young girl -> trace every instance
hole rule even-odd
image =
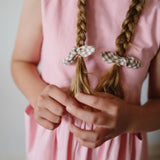
[[[26,0],[23,7],[16,41],[12,59],[12,71],[13,77],[18,87],[27,98],[30,104],[26,109],[25,113],[26,123],[26,148],[28,160],[147,160],[147,145],[146,132],[160,129],[160,123],[159,119],[160,111],[160,82],[160,73],[158,69],[160,68],[160,52],[158,52],[160,45],[160,0],[70,0]],[[150,76],[149,81],[149,100],[145,105],[140,105],[141,86],[148,72]],[[41,73],[39,73],[37,67],[40,61]]]

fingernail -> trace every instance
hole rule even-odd
[[[67,106],[66,109],[67,111],[71,111],[73,109],[69,106]]]
[[[77,93],[75,96],[77,99],[79,95],[80,97],[81,92]]]
[[[66,107],[66,110],[71,111],[72,111],[75,106],[71,105],[70,105]]]

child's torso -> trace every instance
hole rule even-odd
[[[47,82],[51,84],[54,84],[60,87],[68,87],[71,82],[75,72],[76,62],[71,65],[66,65],[62,64],[62,61],[76,44],[76,36],[77,14],[78,10],[77,5],[77,0],[42,0],[42,10],[43,32],[44,37],[42,50],[41,63],[42,78]],[[84,59],[89,73],[95,73],[90,75],[89,76],[92,88],[94,88],[98,82],[97,77],[99,78],[114,64],[106,64],[102,59],[100,52],[105,51],[116,51],[115,41],[121,30],[122,21],[123,22],[131,0],[121,0],[123,1],[115,0],[87,0],[87,34],[86,45],[90,45],[94,46],[96,50],[94,54]],[[141,16],[137,25],[134,36],[133,35],[132,43],[136,46],[137,50],[130,46],[126,53],[127,55],[131,55],[141,60],[142,66],[140,69],[131,69],[124,67],[121,68],[120,73],[120,79],[122,87],[124,91],[125,96],[125,100],[131,103],[140,103],[140,99],[141,87],[144,80],[147,74],[150,63],[152,59],[155,55],[158,49],[160,42],[160,32],[157,27],[159,26],[158,21],[159,4],[158,0],[148,0]]]

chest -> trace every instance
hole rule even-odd
[[[42,63],[42,73],[44,78],[51,83],[54,83],[68,85],[71,81],[73,77],[75,70],[76,64],[72,64],[71,66],[64,66],[61,62],[68,54],[76,43],[77,15],[78,10],[77,5],[77,0],[72,0],[68,1],[64,0],[50,0],[44,1],[42,0],[42,7],[43,29],[44,38],[43,42],[42,57],[41,59]],[[104,0],[88,0],[86,9],[87,15],[87,24],[86,45],[90,45],[94,46],[96,50],[93,55],[85,59],[86,65],[89,73],[95,73],[96,77],[100,78],[112,65],[104,63],[100,54],[103,51],[115,51],[116,49],[115,41],[121,30],[121,26],[124,19],[127,11],[129,7],[131,0],[124,0],[120,1],[116,0],[113,1],[109,0],[108,1]],[[132,39],[132,43],[135,47],[130,46],[127,51],[125,55],[130,55],[136,57],[141,61],[142,65],[141,69],[134,69],[122,68],[120,73],[120,77],[122,84],[126,87],[137,88],[137,90],[140,90],[142,84],[147,74],[150,63],[155,54],[158,49],[158,45],[157,41],[155,37],[156,33],[154,32],[156,29],[155,23],[155,19],[156,13],[148,14],[148,8],[146,7],[143,12],[136,26],[135,32]],[[97,82],[97,78],[91,77],[91,82],[93,83],[93,87]],[[58,78],[55,79],[54,75],[56,74]],[[53,74],[49,74],[52,72]]]

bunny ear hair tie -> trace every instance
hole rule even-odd
[[[74,63],[75,59],[76,60],[78,56],[87,57],[92,54],[95,50],[96,49],[92,46],[88,46],[84,45],[85,46],[77,47],[73,47],[72,50],[71,50],[66,58],[62,60],[62,63],[66,65],[70,65],[70,64]]]
[[[114,63],[118,65],[119,66],[124,66],[126,67],[135,69],[140,67],[142,66],[140,61],[137,59],[131,56],[122,57],[113,52],[101,52],[101,55],[103,59],[106,63]]]

